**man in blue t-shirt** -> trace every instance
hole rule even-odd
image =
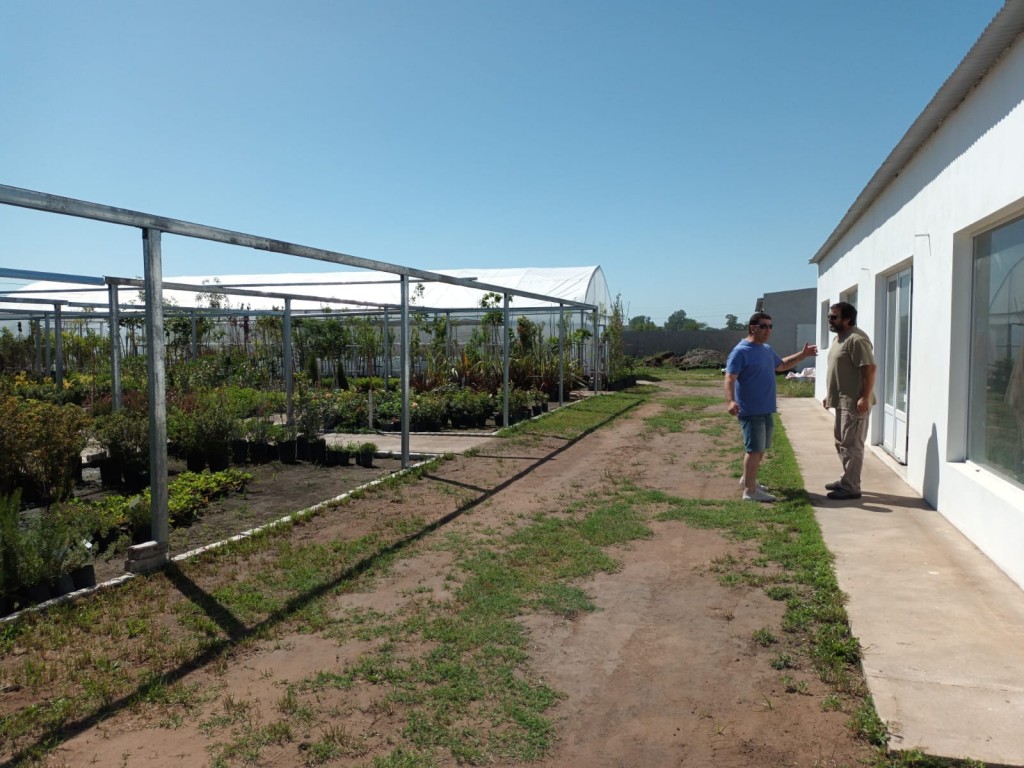
[[[776,411],[776,383],[775,374],[789,369],[805,358],[817,355],[817,345],[805,344],[803,350],[781,358],[767,342],[773,327],[771,316],[763,312],[755,312],[749,320],[747,337],[735,346],[728,357],[724,384],[728,412],[738,417],[742,428],[745,446],[741,484],[743,488],[743,499],[749,501],[772,502],[776,499],[757,480],[757,473],[765,452],[771,446],[774,422],[773,415]]]

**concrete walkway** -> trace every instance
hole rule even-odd
[[[453,431],[446,433],[410,433],[409,444],[410,458],[418,460],[422,458],[449,453],[454,454],[461,454],[468,450],[478,448],[493,438],[493,433],[483,431],[477,432]],[[328,433],[324,435],[330,446],[356,443],[373,442],[377,447],[376,456],[392,456],[400,458],[402,453],[401,432],[387,432],[370,434],[362,433]]]
[[[1024,766],[1024,592],[942,517],[920,498],[887,463],[869,450],[862,475],[863,498],[855,501],[829,501],[822,486],[838,478],[841,469],[832,438],[832,415],[812,398],[780,398],[779,408],[828,548],[834,554],[839,586],[848,596],[847,609],[853,631],[863,646],[863,666],[878,714],[892,731],[891,749],[918,749],[931,756],[972,759],[1004,766]]]

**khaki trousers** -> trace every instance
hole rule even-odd
[[[861,493],[861,475],[864,457],[868,423],[868,414],[860,414],[855,409],[851,411],[837,407],[835,414],[834,436],[836,449],[843,467],[843,474],[839,481],[846,490],[856,493]]]

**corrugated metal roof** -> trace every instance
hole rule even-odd
[[[957,68],[946,81],[879,168],[834,230],[810,261],[818,264],[902,171],[913,157],[983,79],[1024,30],[1024,0],[1007,0],[1003,7],[988,26]]]

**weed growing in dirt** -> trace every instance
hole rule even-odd
[[[19,664],[3,666],[3,679],[34,693],[31,705],[0,716],[0,744],[19,749],[14,761],[31,766],[80,727],[129,707],[173,727],[191,716],[220,741],[211,752],[211,766],[258,763],[269,745],[293,744],[303,765],[325,765],[344,757],[363,758],[375,768],[536,761],[546,756],[556,731],[545,715],[560,695],[531,673],[521,614],[539,610],[569,617],[596,609],[580,581],[620,567],[605,548],[651,535],[646,522],[652,516],[725,531],[760,547],[755,562],[721,560],[713,568],[722,583],[752,583],[786,604],[777,669],[797,668],[808,657],[835,689],[826,700],[831,708],[862,702],[850,718],[859,733],[881,745],[887,736],[858,680],[859,645],[849,632],[839,591],[782,430],[776,430],[777,446],[765,466],[766,482],[782,490],[776,506],[682,499],[610,478],[599,493],[526,521],[509,531],[433,535],[427,519],[392,519],[351,540],[310,543],[301,537],[304,520],[296,520],[223,547],[165,571],[0,627],[0,648],[5,658],[17,646]],[[182,684],[185,673],[201,667],[222,672],[249,643],[296,631],[317,632],[340,643],[355,639],[368,645],[362,656],[288,685],[263,715],[247,700],[216,698]],[[373,577],[387,571],[419,540],[433,550],[446,550],[455,566],[444,576],[446,595],[425,591],[393,613],[352,608],[332,614],[327,597],[367,589]],[[577,439],[643,401],[633,392],[590,398],[509,430],[513,440],[539,435]],[[348,693],[359,687],[368,711],[401,724],[385,744],[370,745],[375,734],[349,733],[335,724],[337,703],[320,704],[333,691]],[[906,754],[876,767],[927,768],[971,763],[923,762]],[[362,495],[388,494],[430,474],[420,470]],[[708,397],[701,419],[676,417],[674,423],[722,420]],[[714,724],[715,735],[731,739],[724,724]],[[710,381],[708,373],[696,372],[694,381]],[[692,407],[674,403],[669,414]]]
[[[508,610],[535,607],[568,615],[594,609],[584,593],[563,580],[616,565],[595,543],[631,535],[636,522],[606,532],[604,523],[583,520],[557,551],[541,526],[498,555],[505,565],[492,571],[478,541],[447,540],[461,563],[459,577],[449,580],[457,611],[446,604],[424,599],[418,612],[400,619],[371,616],[341,619],[328,615],[323,597],[354,589],[389,568],[431,525],[421,517],[388,518],[368,534],[352,539],[309,543],[293,537],[317,512],[270,527],[156,573],[40,613],[30,613],[0,627],[0,650],[19,648],[18,663],[2,666],[3,681],[27,689],[34,703],[0,716],[0,741],[17,762],[31,765],[83,724],[107,717],[126,707],[160,707],[160,720],[170,726],[197,715],[209,702],[181,683],[182,675],[199,666],[223,672],[234,653],[256,641],[295,630],[385,639],[380,654],[345,672],[346,680],[411,681],[376,704],[384,710],[397,706],[407,716],[406,743],[374,765],[433,765],[432,750],[444,747],[461,762],[479,762],[487,756],[535,759],[549,747],[554,729],[541,713],[557,699],[557,693],[523,674],[522,631]],[[257,761],[264,746],[292,739],[309,715],[300,690],[283,697],[284,721],[265,723],[245,717],[244,701],[208,721],[228,738],[212,755],[212,765]],[[590,398],[518,428],[527,437],[531,433],[575,439],[594,430],[640,402],[640,397],[621,394]],[[388,645],[412,632],[438,647],[424,659],[409,660],[406,669],[393,664]],[[352,750],[339,735],[326,734],[303,748],[309,765]],[[431,462],[356,495],[401,493],[406,484],[430,476]],[[543,553],[544,568],[536,569],[526,551]],[[344,511],[347,501],[323,508]],[[503,547],[500,534],[493,534],[493,546]]]

